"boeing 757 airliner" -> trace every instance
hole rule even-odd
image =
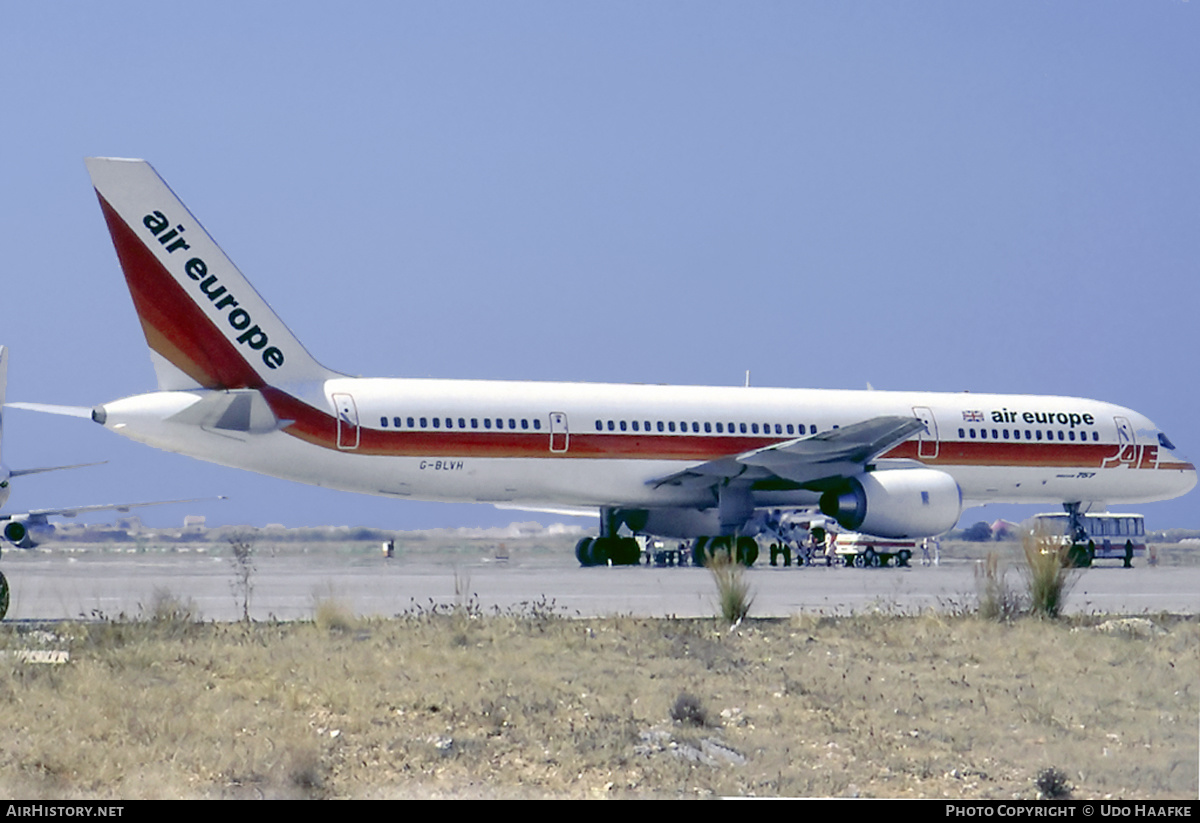
[[[1136,411],[1100,401],[1050,396],[692,387],[422,379],[356,379],[327,369],[313,359],[149,164],[141,160],[93,158],[86,162],[157,371],[158,391],[95,406],[92,419],[126,437],[212,462],[318,485],[403,499],[484,502],[518,508],[600,511],[600,535],[579,544],[583,563],[636,559],[636,545],[617,530],[731,542],[754,528],[756,510],[819,509],[845,527],[886,538],[940,535],[955,525],[964,506],[996,502],[1065,505],[1069,511],[1174,498],[1196,486],[1196,469],[1151,421]]]

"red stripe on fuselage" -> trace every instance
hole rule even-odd
[[[166,269],[138,235],[97,192],[106,222],[149,346],[206,389],[262,388],[264,383],[194,300]]]
[[[571,433],[566,452],[551,452],[549,431],[410,430],[389,431],[359,426],[358,447],[348,452],[363,455],[409,457],[553,458],[705,461],[727,457],[792,439],[757,437],[637,434]],[[982,466],[1100,468],[1118,453],[1117,444],[1039,442],[1021,443],[941,441],[937,458],[919,458],[917,441],[907,441],[886,452],[882,457],[916,459],[930,466]],[[296,421],[283,431],[314,445],[338,451],[337,419],[273,387],[264,387],[262,393],[279,419]],[[1194,470],[1190,463],[1159,463],[1157,469]]]

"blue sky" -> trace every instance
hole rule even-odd
[[[1108,400],[1147,413],[1193,460],[1200,456],[1200,393],[1195,376],[1200,278],[1200,3],[1148,2],[960,3],[451,2],[401,3],[8,4],[0,33],[6,160],[0,164],[0,241],[5,251],[3,342],[11,347],[9,399],[87,405],[155,388],[149,357],[81,159],[89,154],[148,158],[315,356],[348,374],[739,385],[750,368],[755,385],[1064,394]],[[201,463],[126,441],[83,421],[9,411],[3,460],[13,467],[108,459],[105,466],[19,480],[9,509],[228,494],[230,502],[191,508],[220,523],[350,524],[400,528],[503,524],[523,516],[486,507],[407,503],[322,490]],[[1198,495],[1141,507],[1151,527],[1200,526]],[[1033,507],[969,510],[965,521],[1031,515]],[[183,509],[146,511],[147,522],[178,523]]]

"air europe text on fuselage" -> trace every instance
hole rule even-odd
[[[1018,411],[1005,408],[1001,410],[994,410],[990,412],[992,422],[1002,424],[1020,422],[1027,425],[1050,424],[1064,425],[1074,428],[1079,425],[1094,426],[1096,421],[1091,413],[1085,413],[1045,411]]]
[[[207,265],[200,257],[190,257],[184,264],[183,269],[187,276],[198,284],[200,292],[211,301],[217,310],[228,309],[226,320],[237,333],[236,342],[261,353],[263,363],[270,369],[276,369],[284,363],[284,355],[278,347],[268,345],[270,336],[255,323],[247,310],[239,306],[238,300],[219,281],[215,274],[209,274]],[[160,210],[144,215],[142,222],[169,254],[190,248],[184,237],[185,226],[178,224],[171,228],[171,222]]]

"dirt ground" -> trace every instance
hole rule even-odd
[[[1196,799],[1200,750],[1200,625],[1194,617],[1019,619],[1001,624],[966,614],[748,620],[733,629],[717,620],[567,619],[546,603],[527,604],[517,613],[485,615],[468,600],[453,607],[382,620],[359,621],[333,601],[321,603],[308,623],[205,623],[192,621],[185,605],[166,600],[138,621],[3,626],[0,630],[0,694],[8,711],[8,744],[0,750],[0,792],[23,798],[375,798],[414,797],[697,798],[720,796],[775,796],[1034,799],[1039,775],[1052,768],[1064,776],[1074,798]],[[68,663],[33,662],[27,650],[69,652]]]

